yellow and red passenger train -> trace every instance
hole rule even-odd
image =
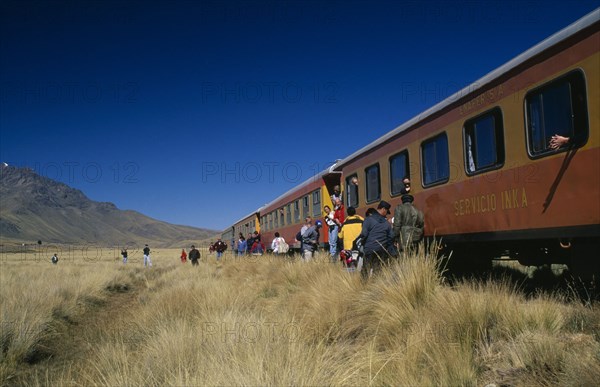
[[[402,181],[406,176],[411,179],[415,205],[425,212],[425,236],[440,238],[448,249],[486,261],[494,256],[507,255],[525,264],[570,263],[573,267],[598,268],[600,260],[594,257],[600,245],[600,10],[597,9],[462,90],[338,162],[326,170],[252,213],[266,241],[270,241],[275,230],[291,241],[307,215],[320,217],[324,205],[330,203],[333,185],[341,184],[346,207],[354,206],[359,214],[385,199],[394,206],[400,202]],[[557,149],[549,147],[553,135],[559,135],[569,140]]]

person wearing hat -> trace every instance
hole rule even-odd
[[[308,228],[302,235],[302,259],[306,262],[310,261],[314,256],[314,254],[317,248],[320,235],[320,231],[319,231],[322,226],[322,222],[320,220],[316,220],[314,225]]]
[[[364,264],[361,271],[361,275],[365,278],[369,277],[372,273],[379,270],[382,264],[388,260],[389,256],[395,254],[395,249],[393,243],[393,232],[391,226],[385,217],[390,214],[391,205],[385,201],[381,201],[377,207],[376,212],[364,220],[361,232],[357,239],[363,247],[364,257]]]
[[[402,204],[400,204],[395,208],[393,228],[394,238],[402,251],[406,253],[412,249],[415,249],[423,236],[424,226],[424,217],[423,212],[419,210],[413,205],[414,197],[410,194],[405,194],[401,196]]]
[[[193,266],[195,266],[199,264],[199,262],[201,255],[199,251],[195,247],[195,245],[191,245],[191,249],[188,255],[189,259],[191,262]]]

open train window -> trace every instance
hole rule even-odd
[[[353,207],[358,207],[359,202],[358,179],[357,174],[353,174],[346,178],[346,203],[348,207],[352,206]]]
[[[300,200],[296,200],[294,203],[294,221],[295,223],[300,221]]]
[[[465,169],[468,175],[472,175],[501,167],[504,163],[505,158],[503,120],[500,108],[495,108],[491,110],[466,121],[463,128]]]
[[[366,200],[367,204],[377,201],[381,199],[380,173],[379,163],[374,165],[370,166],[365,169],[366,183]]]
[[[279,226],[279,218],[277,210],[273,212],[272,215],[274,222],[274,229],[277,229]]]
[[[587,140],[589,132],[586,90],[583,72],[577,70],[567,74],[527,93],[525,97],[526,121],[528,149],[530,157],[537,157],[557,152],[550,147],[550,141],[555,134],[569,139],[558,150],[582,146]]]
[[[425,141],[421,144],[422,172],[423,186],[426,187],[447,182],[449,178],[449,159],[447,134],[445,132]]]
[[[404,187],[403,180],[406,178],[410,178],[409,173],[409,161],[408,152],[409,151],[405,150],[389,158],[390,180],[390,192],[392,196],[399,195]]]
[[[286,207],[286,224],[288,225],[292,224],[291,207],[293,206],[290,204],[289,203]]]
[[[309,195],[307,195],[303,197],[303,216],[304,220],[308,215],[309,217],[309,203],[310,205],[309,199]]]
[[[312,216],[315,217],[319,217],[321,214],[321,190],[319,189],[312,193],[312,199],[313,209]]]

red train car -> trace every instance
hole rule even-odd
[[[347,206],[356,206],[361,213],[382,199],[398,205],[403,178],[410,176],[415,203],[425,214],[427,237],[440,237],[447,247],[462,257],[475,257],[486,262],[499,255],[508,255],[526,264],[565,262],[587,268],[600,266],[595,255],[600,247],[600,52],[600,12],[596,10],[490,73],[473,84],[337,163],[335,170],[342,172]],[[554,150],[549,143],[557,133],[566,143]]]
[[[264,206],[260,209],[261,229],[264,243],[270,243],[275,238],[274,233],[278,232],[294,250],[299,250],[301,244],[295,243],[295,236],[301,228],[307,215],[317,220],[322,217],[323,206],[328,205],[332,208],[331,196],[335,186],[340,184],[339,173],[334,171],[332,166],[300,184]],[[326,224],[321,231],[320,244],[326,245],[328,232]]]
[[[446,248],[465,258],[475,258],[471,263],[488,262],[494,257],[507,255],[525,264],[567,263],[580,272],[599,272],[600,262],[595,256],[600,246],[600,12],[595,10],[462,90],[337,163],[332,167],[284,194],[255,212],[265,241],[269,244],[277,230],[288,242],[293,242],[305,216],[321,217],[324,204],[330,204],[331,189],[338,183],[342,185],[346,207],[353,206],[362,214],[381,200],[399,205],[403,178],[410,177],[416,205],[425,212],[425,233],[428,238],[440,238]],[[556,150],[552,145],[554,135],[561,136]]]

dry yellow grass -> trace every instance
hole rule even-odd
[[[379,385],[483,385],[490,383],[509,385],[593,385],[600,377],[600,314],[597,304],[568,303],[559,295],[524,296],[510,281],[464,281],[448,287],[435,261],[422,255],[409,257],[393,264],[368,282],[325,261],[306,263],[270,256],[235,259],[229,254],[220,263],[205,254],[199,268],[179,263],[179,249],[155,251],[152,269],[144,269],[140,261],[123,266],[114,254],[98,260],[75,259],[52,266],[49,262],[20,261],[16,255],[4,254],[2,261],[0,298],[2,313],[0,376],[2,384],[65,385]]]

